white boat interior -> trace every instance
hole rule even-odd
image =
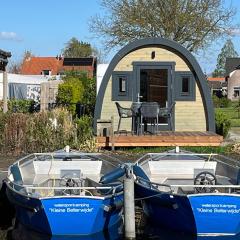
[[[37,197],[42,197],[62,195],[85,195],[98,196],[103,194],[105,188],[105,193],[120,184],[120,183],[113,184],[110,186],[103,185],[99,183],[100,178],[107,173],[115,168],[120,162],[108,156],[100,154],[89,154],[74,152],[67,153],[63,151],[61,152],[38,154],[32,154],[19,160],[9,168],[8,178],[14,189],[23,193]]]
[[[169,187],[173,193],[184,194],[204,193],[211,192],[237,192],[237,188],[240,188],[239,184],[240,178],[239,163],[230,158],[218,159],[216,154],[199,154],[184,152],[175,153],[172,151],[168,152],[147,154],[137,162],[137,165],[141,167],[148,177],[150,182],[155,183],[158,189],[164,191],[169,191]],[[207,187],[203,187],[202,185],[207,185]]]

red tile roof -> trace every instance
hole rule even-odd
[[[21,74],[28,75],[41,75],[43,70],[51,70],[51,74],[53,75],[57,75],[62,67],[63,63],[63,61],[62,59],[58,59],[55,57],[30,57],[24,61],[23,66],[22,64]]]
[[[24,61],[23,66],[22,64],[21,74],[28,75],[41,75],[43,70],[49,70],[51,71],[51,75],[56,75],[65,70],[76,70],[85,71],[87,72],[89,77],[93,77],[95,73],[95,67],[96,59],[91,57],[92,58],[68,58],[46,57],[30,57]]]
[[[223,77],[208,77],[207,80],[210,81],[225,81],[225,78]]]

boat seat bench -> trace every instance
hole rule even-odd
[[[78,169],[81,171],[82,177],[86,177],[93,178],[94,181],[98,182],[101,176],[100,176],[102,165],[102,161],[94,161],[94,167],[92,161],[86,161],[88,160],[80,161],[31,161],[25,162],[21,166],[16,165],[12,168],[13,178],[19,181],[20,179],[24,185],[37,185],[41,184],[47,180],[51,178],[60,178],[61,170],[74,170]]]
[[[202,160],[189,160],[183,161],[185,160],[177,161],[171,160],[169,161],[165,160],[163,161],[149,161],[149,169],[151,181],[159,183],[163,183],[166,179],[166,178],[187,179],[194,179],[198,173],[206,171],[210,172],[214,174],[215,174],[216,170],[216,167],[217,163],[212,161],[207,162]]]

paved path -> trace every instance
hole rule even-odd
[[[237,143],[239,143],[240,141],[240,127],[232,127],[229,131],[228,135],[227,136],[224,140],[222,144],[223,146],[226,145]]]

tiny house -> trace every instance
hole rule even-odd
[[[114,57],[110,63],[103,77],[96,101],[94,121],[96,134],[98,127],[98,122],[113,118],[113,128],[115,133],[118,128],[119,116],[117,108],[115,103],[117,102],[123,107],[130,109],[133,103],[146,102],[157,102],[161,108],[169,109],[171,105],[174,106],[172,110],[172,125],[164,118],[160,116],[158,123],[158,136],[170,131],[173,135],[180,132],[190,132],[194,133],[198,132],[215,135],[215,129],[214,110],[211,98],[210,90],[205,77],[198,63],[194,57],[189,51],[179,44],[173,41],[161,38],[149,38],[132,42],[120,50]],[[127,132],[131,132],[133,122],[131,118],[124,118],[121,122],[121,128]]]

